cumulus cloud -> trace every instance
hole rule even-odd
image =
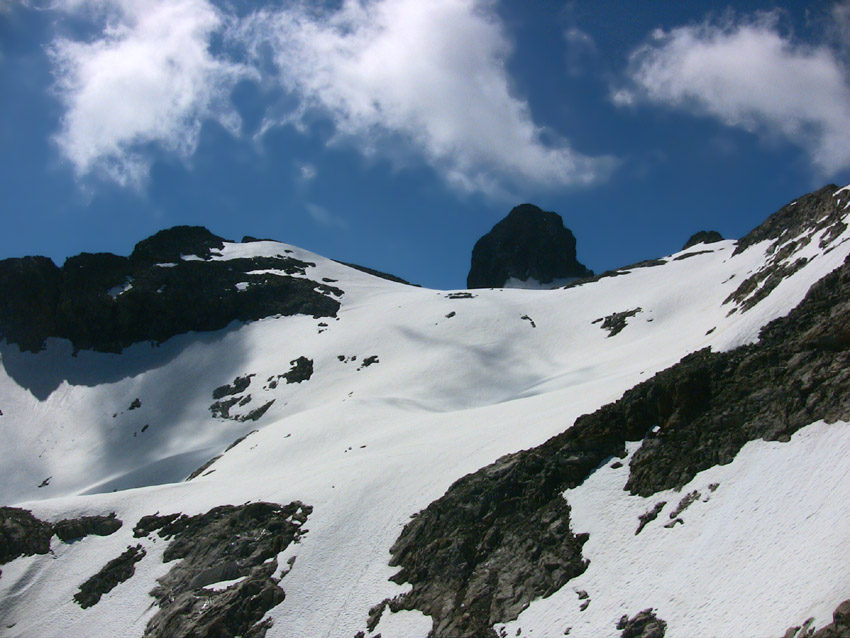
[[[616,88],[612,95],[614,102],[623,105],[643,100],[711,116],[730,126],[740,127],[761,135],[782,137],[806,150],[816,166],[826,174],[832,174],[850,165],[850,85],[847,67],[838,47],[821,44],[814,45],[797,42],[779,30],[779,13],[771,12],[747,18],[728,17],[721,22],[710,22],[655,32],[647,43],[632,53],[628,72],[630,86]],[[850,17],[845,4],[838,7],[840,13]]]
[[[101,27],[95,38],[83,40],[60,38],[54,41],[49,49],[56,77],[55,90],[66,109],[56,140],[62,152],[71,162],[78,176],[97,172],[121,184],[138,186],[144,182],[150,167],[149,146],[155,145],[186,158],[194,152],[203,120],[212,117],[234,132],[241,126],[238,116],[229,104],[229,96],[235,81],[253,73],[245,67],[216,57],[210,52],[210,37],[223,28],[223,15],[206,0],[60,0],[53,8],[95,19]]]
[[[345,0],[339,9],[328,11],[297,3],[278,10],[261,10],[240,24],[230,35],[245,44],[259,60],[270,45],[277,69],[276,79],[300,105],[283,120],[298,123],[308,113],[319,112],[333,118],[338,137],[355,141],[363,152],[373,152],[383,142],[399,142],[415,149],[453,184],[464,190],[493,192],[506,182],[551,185],[586,184],[599,178],[611,164],[609,159],[588,157],[572,149],[566,140],[545,144],[526,102],[511,94],[505,64],[511,48],[489,1],[480,0]]]

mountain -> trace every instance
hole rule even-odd
[[[4,636],[359,636],[373,638],[536,636],[846,636],[850,623],[847,504],[850,499],[850,187],[828,186],[787,205],[742,239],[698,242],[677,253],[549,290],[493,289],[442,291],[414,287],[274,241],[229,242],[201,228],[173,228],[140,243],[129,257],[102,254],[73,257],[60,268],[43,258],[0,261],[0,424],[4,442],[0,454],[0,633]]]
[[[571,231],[564,226],[562,218],[557,213],[544,211],[531,204],[523,204],[512,209],[510,213],[476,242],[472,252],[471,266],[467,279],[468,289],[487,288],[554,288],[570,280],[590,276],[594,274],[576,260],[576,240]]]

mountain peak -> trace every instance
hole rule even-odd
[[[511,280],[549,284],[556,280],[588,276],[593,273],[576,260],[576,240],[572,232],[564,226],[561,216],[553,212],[545,211],[530,203],[524,203],[514,208],[486,234],[478,240],[473,249],[471,266],[467,281],[468,288],[493,288],[509,286]]]

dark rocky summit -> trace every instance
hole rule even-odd
[[[701,244],[708,244],[723,241],[722,235],[716,231],[707,231],[703,230],[692,235],[685,244],[681,250],[685,250],[691,247]]]
[[[788,315],[763,327],[758,342],[727,352],[698,351],[625,393],[621,399],[577,419],[572,427],[535,448],[505,456],[494,463],[455,482],[444,495],[409,521],[391,550],[391,564],[402,568],[393,579],[412,588],[393,602],[397,608],[421,610],[433,618],[432,637],[494,638],[493,623],[513,620],[534,598],[547,596],[584,571],[586,564],[580,551],[587,537],[570,529],[570,508],[562,493],[577,486],[612,457],[626,457],[626,441],[643,441],[630,462],[630,475],[623,489],[645,497],[670,488],[681,488],[702,470],[731,462],[746,442],[758,439],[786,441],[799,429],[820,419],[829,423],[850,418],[850,259],[811,288],[803,302]]]
[[[67,259],[61,270],[44,256],[0,260],[0,336],[26,350],[39,351],[48,337],[69,338],[75,348],[117,353],[133,343],[148,341],[159,343],[184,332],[219,330],[234,321],[251,321],[274,315],[308,314],[317,317],[335,316],[342,290],[304,277],[307,268],[315,265],[286,256],[222,260],[213,260],[213,250],[223,248],[223,240],[201,227],[182,226],[164,230],[138,243],[129,258],[103,253],[78,255]],[[247,274],[259,270],[273,270],[277,273]]]
[[[564,227],[562,218],[554,212],[546,212],[531,204],[523,204],[516,207],[488,233],[479,239],[473,248],[471,268],[467,280],[467,288],[501,288],[511,278],[522,280],[532,279],[544,284],[549,283],[556,279],[590,276],[594,274],[576,260],[576,241],[571,231]]]

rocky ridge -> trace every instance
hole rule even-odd
[[[24,350],[39,351],[50,336],[69,339],[76,348],[118,353],[131,344],[147,341],[159,343],[184,332],[221,330],[233,321],[251,321],[274,315],[308,314],[317,317],[335,317],[343,291],[327,283],[308,280],[305,269],[314,265],[286,256],[214,260],[214,253],[224,247],[224,240],[201,227],[178,226],[158,233],[138,243],[129,258],[106,253],[84,253],[68,259],[60,269],[44,256],[0,260],[0,290],[5,291],[0,301],[0,336]]]
[[[762,329],[758,342],[725,353],[701,350],[626,392],[621,399],[577,420],[570,428],[535,448],[512,454],[454,483],[445,494],[409,521],[391,550],[391,564],[401,568],[392,580],[412,587],[392,602],[396,608],[420,610],[433,618],[432,637],[495,638],[493,623],[511,621],[535,598],[548,596],[587,568],[580,549],[586,537],[571,530],[569,505],[561,494],[577,486],[611,457],[626,457],[626,441],[643,442],[631,458],[629,477],[623,489],[643,497],[687,484],[697,473],[715,465],[730,463],[746,442],[758,439],[785,441],[802,426],[818,421],[850,420],[850,259],[812,287],[803,302],[787,316],[774,320]],[[820,216],[818,206],[793,217],[803,227]],[[663,635],[663,625],[654,622],[651,635]],[[824,226],[827,236],[837,237],[831,226]]]

